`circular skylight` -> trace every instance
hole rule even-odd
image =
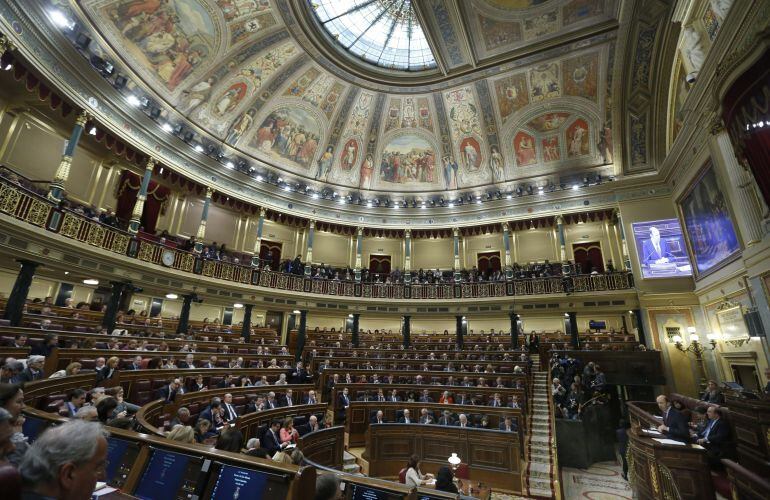
[[[309,0],[312,7],[321,25],[344,49],[370,63],[384,68],[414,71],[436,68],[436,62],[414,10],[411,0]]]

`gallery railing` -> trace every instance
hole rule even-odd
[[[128,233],[58,206],[44,197],[4,178],[0,178],[0,212],[49,231],[110,252],[180,271],[232,282],[295,292],[334,296],[385,299],[427,299],[500,298],[509,296],[542,295],[578,292],[594,292],[624,290],[633,288],[633,275],[629,272],[619,272],[606,274],[516,279],[498,282],[419,284],[384,284],[309,278],[304,276],[263,270],[246,265],[203,259],[198,254],[138,238]]]

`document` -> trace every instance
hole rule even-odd
[[[671,445],[684,446],[686,445],[686,443],[670,439],[664,438],[663,439],[659,438],[653,438],[653,440],[663,444]]]
[[[657,436],[662,436],[663,434],[656,430],[646,429],[642,429],[642,432],[648,435]]]

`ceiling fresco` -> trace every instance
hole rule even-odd
[[[415,2],[429,17],[426,33],[435,40],[458,35],[433,29],[447,20],[433,15],[445,8],[452,14],[450,25],[469,35],[462,45],[471,48],[474,65],[524,47],[532,53],[486,72],[452,75],[452,62],[439,50],[436,55],[449,78],[442,83],[400,89],[360,85],[310,55],[287,27],[285,0],[77,0],[78,13],[102,38],[125,71],[138,77],[126,89],[150,88],[166,106],[161,115],[175,124],[189,120],[197,141],[211,135],[228,154],[243,154],[285,175],[344,188],[399,193],[440,192],[499,184],[507,189],[518,180],[542,175],[567,175],[591,169],[613,172],[620,142],[613,135],[612,87],[615,44],[614,33],[591,34],[579,31],[617,17],[619,0],[484,0]],[[559,43],[543,48],[542,42],[559,38]]]

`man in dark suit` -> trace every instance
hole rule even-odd
[[[665,395],[661,395],[656,398],[657,404],[663,415],[663,423],[658,427],[658,431],[665,434],[669,438],[686,442],[689,441],[689,432],[687,423],[685,417],[675,409]]]
[[[706,449],[708,462],[712,468],[721,468],[721,459],[727,457],[731,443],[729,426],[721,417],[720,410],[715,406],[709,406],[707,410],[708,423],[704,428],[697,436],[697,443]]]
[[[196,368],[194,361],[194,357],[193,354],[187,354],[185,358],[185,360],[180,360],[179,363],[179,368],[186,369],[192,369]]]
[[[69,393],[67,402],[66,403],[66,407],[69,418],[74,418],[80,408],[82,408],[86,400],[86,391],[80,388],[76,388]]]
[[[212,424],[212,430],[217,429],[226,423],[223,415],[222,404],[222,400],[217,397],[211,399],[211,404],[199,414],[199,420],[202,419],[209,420]]]
[[[130,365],[128,365],[127,370],[138,370],[142,369],[141,362],[142,364],[142,357],[139,355],[135,356],[135,357]]]
[[[51,355],[54,349],[58,348],[58,343],[59,339],[58,335],[52,333],[48,333],[42,343],[37,343],[33,344],[30,351],[32,355],[38,355],[46,357]]]
[[[505,416],[504,421],[499,424],[499,430],[509,432],[517,432],[517,425],[513,420],[511,416]]]
[[[296,368],[292,372],[290,376],[290,383],[297,384],[307,383],[310,381],[310,377],[302,362],[301,361],[296,364]]]
[[[403,415],[404,416],[399,419],[399,423],[407,423],[405,424],[415,423],[413,419],[411,419],[409,410],[408,409],[404,409],[403,411]]]
[[[396,389],[393,389],[387,399],[390,402],[399,402],[402,400],[401,399]]]
[[[350,400],[349,391],[346,386],[338,397],[338,407],[343,415],[347,409],[350,404]]]
[[[16,376],[14,383],[25,383],[39,380],[44,378],[43,367],[45,359],[42,355],[33,355],[28,358],[26,368]]]
[[[427,389],[423,390],[422,394],[419,399],[419,402],[426,403],[432,403],[433,399],[431,398]]]
[[[385,423],[384,416],[382,410],[378,410],[370,419],[370,423],[376,423],[378,424]]]
[[[288,442],[283,445],[282,446],[278,433],[282,423],[278,420],[274,420],[266,432],[264,436],[260,441],[261,447],[265,448],[271,456],[279,451],[288,444]]]
[[[293,397],[293,393],[292,389],[287,389],[284,396],[282,406],[287,407],[295,406],[296,404]]]
[[[280,405],[276,399],[275,395],[276,394],[272,391],[268,393],[267,398],[264,405],[264,409],[267,410],[276,408],[280,407]]]
[[[470,398],[464,393],[458,393],[455,399],[455,404],[464,405],[470,404]]]
[[[223,412],[222,413],[223,419],[227,422],[232,422],[237,419],[238,415],[232,403],[233,399],[232,394],[228,393],[224,395],[222,407]]]
[[[315,391],[314,390],[310,390],[307,396],[304,401],[304,404],[317,404],[318,402]]]
[[[454,425],[454,421],[449,410],[445,410],[442,415],[439,419],[438,421],[438,425],[450,426]]]
[[[157,399],[163,399],[165,402],[170,403],[174,401],[177,394],[181,394],[184,392],[181,386],[181,382],[178,378],[173,380],[167,385],[165,385],[158,390]]]
[[[460,427],[474,427],[468,421],[467,416],[464,414],[460,414],[458,420],[454,425]]]

